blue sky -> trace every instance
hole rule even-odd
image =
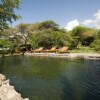
[[[18,25],[20,23],[33,23],[40,22],[46,20],[52,20],[56,22],[61,27],[65,27],[69,23],[76,20],[77,21],[80,23],[82,23],[86,20],[94,20],[96,19],[93,15],[99,11],[100,7],[100,0],[22,0],[22,2],[20,6],[20,9],[19,10],[15,10],[16,13],[22,16],[22,19],[15,22],[13,22],[12,26]]]

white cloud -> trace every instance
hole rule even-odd
[[[93,15],[96,17],[96,19],[100,19],[100,10],[98,10],[98,12]]]
[[[100,10],[97,10],[99,11],[92,16],[96,17],[93,19],[89,19],[82,22],[83,25],[95,27],[95,28],[100,29]]]
[[[80,24],[84,26],[91,27],[98,29],[100,29],[100,10],[98,10],[94,15],[93,13],[94,18],[92,19],[87,19],[80,23],[78,20],[78,19],[73,20],[67,23],[67,24],[64,28],[68,31],[69,31],[76,27],[77,26],[81,25]]]
[[[65,27],[66,30],[69,31],[76,27],[77,26],[79,26],[79,22],[76,18],[75,20],[68,22],[68,23]]]
[[[90,20],[86,20],[81,24],[85,25],[88,25],[94,22],[92,21],[94,20],[88,19]]]

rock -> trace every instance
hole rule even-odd
[[[20,96],[22,95],[17,92],[16,91],[14,88],[14,86],[12,86],[9,84],[9,80],[6,80],[6,77],[4,75],[0,74],[0,100],[30,100],[28,98],[24,99]]]
[[[2,81],[6,80],[6,77],[2,74],[0,74],[0,81]]]

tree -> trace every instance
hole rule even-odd
[[[0,9],[0,30],[3,30],[8,27],[8,23],[12,23],[13,20],[16,20],[20,18],[20,16],[16,15],[14,11],[14,9],[18,9],[19,8],[20,0],[1,0]]]
[[[75,41],[77,45],[76,46],[78,46],[79,44],[87,46],[93,41],[93,37],[92,36],[94,36],[92,35],[93,32],[95,32],[91,29],[86,27],[83,27],[83,26],[78,26],[76,27],[72,30],[72,36]],[[92,31],[93,31],[93,32]],[[91,33],[92,32],[92,33]]]
[[[54,22],[55,21],[49,20],[48,20],[38,23],[32,25],[31,28],[31,29],[35,31],[47,29],[51,29],[55,31],[59,30],[59,25]]]
[[[30,25],[29,30],[32,35],[30,38],[29,42],[31,43],[33,47],[35,47],[42,46],[47,48],[51,46],[54,46],[55,44],[55,42],[54,41],[58,39],[53,40],[55,39],[51,39],[53,38],[53,33],[56,33],[53,31],[59,31],[60,33],[59,25],[54,22],[55,21],[50,20],[46,20],[46,21],[34,24]],[[62,29],[61,31],[63,31]]]
[[[81,34],[87,30],[87,28],[82,26],[79,26],[75,27],[72,31],[72,36],[79,36],[77,37],[81,36]]]
[[[51,29],[43,29],[45,30],[38,31],[33,34],[30,38],[29,41],[32,45],[32,46],[36,48],[39,47],[50,48],[54,46],[58,47],[67,46],[71,46],[71,36],[70,38],[67,34],[60,31],[54,31]]]
[[[95,50],[100,52],[100,30],[98,31],[97,32],[97,33],[94,38],[94,40],[91,44],[90,47],[94,48]]]
[[[20,16],[15,14],[16,13],[13,11],[16,11],[14,10],[19,8],[19,5],[21,1],[19,0],[0,0],[0,32],[1,36],[3,32],[4,34],[5,28],[6,30],[9,26],[9,23],[12,23],[14,19],[15,20],[16,20],[20,18]],[[3,43],[1,39],[2,48],[3,47],[7,47],[9,45],[8,42],[9,41],[5,36],[3,41]],[[4,53],[1,54],[4,55]]]
[[[24,53],[24,51],[29,50],[30,50],[31,46],[28,41],[29,41],[29,38],[31,34],[32,34],[30,29],[28,28],[32,25],[23,23],[19,24],[16,28],[17,28],[17,34],[16,34],[18,38],[19,35],[20,39],[21,42],[20,43],[20,48],[23,48],[21,49]]]
[[[85,32],[83,32],[80,38],[81,40],[81,44],[84,46],[88,46],[93,42],[96,31],[91,29],[89,30],[88,30]]]
[[[56,31],[57,29],[58,31],[59,25],[55,23],[55,22],[51,20],[47,20],[47,21],[42,22],[39,24],[39,28],[40,30],[43,29],[49,29],[50,28]]]
[[[26,24],[22,23],[18,25],[17,28],[17,35],[20,35],[23,43],[24,44],[26,45],[28,41],[28,39],[30,32],[28,32],[28,30],[29,24]]]
[[[10,46],[10,45],[7,39],[0,39],[0,48],[9,48]]]

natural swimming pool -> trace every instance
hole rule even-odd
[[[14,56],[10,57],[0,58],[0,73],[4,74],[8,78],[10,79],[10,84],[15,86],[15,89],[22,94],[23,97],[27,97],[31,100],[100,100],[100,61],[94,60],[71,60],[55,58],[42,57],[24,56]]]

